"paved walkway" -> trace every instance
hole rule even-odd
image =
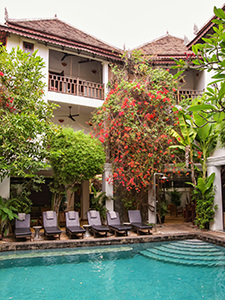
[[[16,240],[14,236],[7,237],[0,241],[0,252],[4,251],[23,250],[30,250],[75,247],[98,246],[107,245],[130,244],[135,243],[154,242],[174,240],[187,239],[191,239],[196,238],[220,245],[225,247],[225,232],[205,231],[200,230],[194,226],[190,223],[183,223],[177,224],[167,223],[169,224],[157,225],[156,232],[153,228],[151,236],[147,234],[138,236],[136,233],[132,232],[127,236],[120,236],[116,237],[109,233],[107,237],[94,238],[93,236],[81,238],[77,239],[77,238],[70,239],[65,232],[65,228],[62,229],[61,239],[60,240],[52,238],[46,237],[44,235],[43,229],[41,230],[40,235],[40,240],[36,241],[32,240],[20,239]]]

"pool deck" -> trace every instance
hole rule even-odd
[[[225,247],[225,232],[219,231],[200,230],[188,222],[181,224],[173,224],[157,225],[157,230],[153,229],[151,234],[138,235],[131,231],[128,236],[115,236],[109,233],[107,237],[94,238],[93,236],[81,238],[75,238],[71,239],[66,235],[64,227],[60,239],[48,238],[44,236],[43,228],[40,232],[40,240],[33,241],[34,232],[32,235],[32,240],[20,239],[16,240],[14,236],[10,236],[0,241],[0,252],[26,250],[37,250],[48,249],[65,248],[88,247],[98,246],[121,245],[139,243],[155,242],[190,239],[198,239],[215,244]]]

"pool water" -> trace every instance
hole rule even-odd
[[[224,252],[224,248],[204,243],[207,248],[201,249],[201,244],[193,245],[193,251],[189,250],[194,259],[195,263],[186,264],[183,260],[186,252],[175,241],[171,243],[156,243],[136,245],[75,249],[70,249],[33,252],[0,253],[0,299],[32,300],[37,299],[42,300],[49,299],[53,300],[92,299],[96,300],[105,299],[115,300],[150,299],[196,300],[201,299],[213,300],[220,299],[225,299],[225,264],[221,263]],[[179,246],[181,258],[176,263],[170,249],[168,259],[162,257],[164,246],[173,248]],[[207,265],[200,262],[209,260],[212,253],[214,257],[216,252],[221,259]],[[156,257],[156,251],[160,251],[160,259]],[[147,250],[151,256],[145,255]],[[199,260],[195,257],[197,253]],[[192,260],[187,258],[187,262]]]

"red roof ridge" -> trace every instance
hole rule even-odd
[[[12,22],[12,23],[16,22],[16,23],[20,22],[35,21],[44,21],[58,19],[57,17],[54,17],[50,18],[34,18],[30,19],[26,18],[18,19],[7,19],[9,20],[5,21],[5,24]]]
[[[215,14],[207,21],[206,21],[198,31],[196,35],[187,45],[188,49],[189,48],[199,40],[209,29],[215,25],[212,21],[217,18]],[[225,11],[225,4],[223,4],[221,8],[221,9]]]
[[[149,42],[147,42],[135,48],[133,48],[133,50],[137,50],[146,46],[153,43],[163,39],[169,36],[170,37],[171,37],[185,41],[183,40],[185,39],[177,37],[172,35],[168,33],[167,33],[161,36],[156,38]]]
[[[57,17],[52,17],[54,18],[43,18],[25,19],[10,19],[4,24],[8,25],[12,24],[13,26],[17,25],[19,26],[27,29],[29,30],[31,29],[23,24],[19,24],[21,23],[26,22],[52,21],[56,21],[64,25],[68,26],[73,29],[92,38],[106,46],[113,48],[112,50],[122,53],[122,49],[121,49],[102,40],[74,26],[62,20]],[[32,28],[33,31],[46,34],[51,34],[50,32],[46,32]],[[62,38],[62,36],[55,34],[55,33],[51,35]],[[68,37],[68,40],[74,41],[74,39]],[[101,48],[99,45],[98,48]]]

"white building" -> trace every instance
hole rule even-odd
[[[213,173],[215,173],[215,179],[214,183],[215,189],[215,200],[214,204],[218,206],[215,216],[214,221],[210,225],[210,229],[215,230],[225,230],[225,191],[224,187],[225,179],[225,149],[218,144],[217,148],[215,150],[212,154],[208,159],[208,176]],[[212,27],[216,25],[211,21],[217,17],[214,15],[197,33],[195,38],[186,46],[191,50],[192,45],[199,43],[203,43],[205,42],[201,39],[215,32]],[[213,73],[212,72],[206,72],[206,85],[212,81],[211,77],[212,79]],[[225,12],[225,4],[221,7]]]
[[[43,71],[45,78],[46,88],[45,93],[46,101],[53,102],[60,106],[54,111],[53,123],[63,125],[68,125],[76,130],[82,130],[86,133],[90,132],[89,120],[94,109],[102,105],[107,91],[107,84],[111,76],[109,64],[113,62],[117,63],[121,61],[120,56],[121,50],[111,46],[71,26],[57,18],[40,20],[9,20],[6,12],[6,21],[4,25],[0,25],[0,41],[9,51],[14,47],[18,46],[28,52],[38,51],[37,55],[41,56],[45,64]],[[86,213],[89,208],[89,186],[88,182],[83,182],[78,195],[81,202],[81,215],[82,219],[86,219]],[[9,197],[10,189],[10,179],[6,178],[0,186],[0,194],[4,197]],[[47,192],[44,197],[48,197]]]

